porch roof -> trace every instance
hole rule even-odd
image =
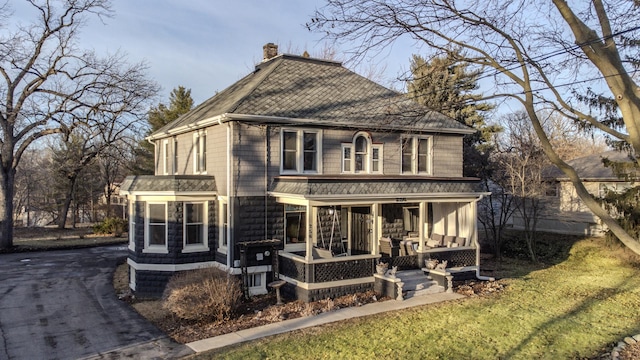
[[[342,197],[351,199],[355,197],[380,198],[408,197],[408,198],[449,196],[454,197],[470,196],[477,197],[487,193],[482,191],[479,179],[473,178],[429,178],[413,176],[378,176],[374,177],[366,176],[338,177],[316,176],[310,177],[288,176],[281,176],[275,178],[270,191],[274,195],[295,195],[310,199],[337,198]]]
[[[146,175],[140,175],[138,176],[129,176],[123,181],[120,189],[120,193],[125,195],[143,192],[160,192],[183,193],[205,192],[210,193],[217,191],[214,176],[192,175],[166,175],[162,176]]]

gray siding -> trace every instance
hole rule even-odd
[[[439,135],[434,136],[433,147],[433,176],[440,177],[461,177],[463,174],[463,149],[462,136],[458,135]]]
[[[227,133],[226,124],[224,125],[215,125],[205,129],[207,134],[206,141],[206,174],[215,176],[218,193],[225,196],[227,192],[227,178],[226,174],[227,158],[227,145],[226,147]],[[164,175],[164,168],[162,148],[164,141],[168,138],[170,155],[169,164],[171,166],[174,159],[173,154],[173,141],[178,141],[178,158],[177,175],[194,175],[194,132],[187,132],[189,133],[180,134],[173,137],[157,140],[155,142],[157,148],[160,152],[155,161],[155,175]],[[170,171],[169,175],[173,175]]]

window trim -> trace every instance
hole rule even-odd
[[[209,251],[208,240],[208,201],[184,201],[183,204],[183,219],[182,223],[183,231],[183,248],[182,253],[198,252]],[[203,209],[202,230],[203,231],[202,238],[202,243],[194,244],[187,244],[187,227],[190,223],[187,223],[187,213],[186,209],[187,205],[202,205]]]
[[[169,141],[168,139],[164,139],[162,143],[162,160],[163,174],[168,176],[169,172]]]
[[[129,224],[128,235],[129,241],[128,248],[133,251],[135,251],[135,243],[136,213],[135,211],[136,203],[133,199],[129,203]]]
[[[168,202],[146,202],[145,207],[145,233],[143,253],[161,253],[165,254],[168,253]],[[164,205],[165,214],[164,215],[164,228],[165,232],[164,237],[164,245],[151,245],[149,242],[149,237],[150,233],[149,229],[150,221],[150,211],[149,209],[151,205]]]
[[[402,136],[400,142],[400,173],[403,175],[432,175],[433,171],[433,135],[411,135],[409,136]],[[427,171],[419,171],[419,142],[416,140],[427,140],[427,146],[426,162]],[[402,163],[404,155],[403,147],[405,140],[411,141],[411,171],[404,171]]]
[[[204,130],[194,132],[193,137],[193,170],[194,174],[207,174],[207,163],[206,155],[207,151],[206,146],[207,132],[208,131]]]
[[[226,198],[218,198],[218,225],[219,231],[218,246],[218,250],[223,253],[227,252],[229,240],[229,221],[228,202]],[[227,243],[225,245],[224,243],[225,238]],[[223,211],[224,208],[227,211]]]
[[[286,175],[287,174],[322,174],[322,129],[312,129],[304,128],[300,129],[296,128],[281,128],[280,135],[280,174]],[[284,154],[285,150],[284,137],[285,132],[296,133],[296,164],[295,162],[296,168],[293,170],[284,168],[285,159]],[[316,146],[315,156],[316,170],[304,170],[304,157],[305,153],[304,142],[304,138],[305,134],[309,134],[311,133],[315,134]]]
[[[177,174],[178,172],[178,146],[178,140],[174,136],[173,141],[173,148],[172,159],[173,157],[172,170],[173,174]]]
[[[368,132],[360,131],[355,134],[350,143],[341,143],[341,172],[344,174],[383,174],[383,144],[381,143],[376,144],[372,140],[371,136]],[[364,162],[364,169],[360,171],[355,171],[356,146],[356,142],[362,136],[366,142],[366,150]],[[373,166],[374,161],[373,156],[374,150],[378,150],[378,170],[374,171]],[[345,149],[349,149],[351,155],[350,159],[345,159]],[[347,162],[349,169],[347,169],[345,165]]]

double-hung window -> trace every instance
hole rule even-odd
[[[321,133],[317,130],[289,129],[283,129],[281,136],[281,173],[320,173],[321,142]]]
[[[193,148],[194,158],[194,173],[198,174],[201,173],[206,173],[206,131],[199,131],[194,134],[194,144]]]
[[[219,224],[219,248],[224,251],[226,251],[228,244],[228,202],[224,199],[220,199],[218,203],[219,205],[219,220],[218,218]]]
[[[411,137],[406,137],[402,139],[402,174],[431,174],[431,137],[427,136],[415,136]]]
[[[184,202],[184,227],[183,231],[184,237],[184,251],[199,251],[208,250],[207,241],[206,202],[198,202],[196,203]]]
[[[145,251],[150,252],[167,252],[167,203],[148,203],[145,220],[146,220],[145,245]]]
[[[172,170],[174,174],[177,174],[178,170],[178,142],[176,138],[174,138],[173,141],[173,157]]]
[[[342,173],[382,173],[382,144],[372,144],[369,134],[363,133],[357,133],[354,137],[351,143],[342,144]]]
[[[171,160],[169,146],[169,141],[170,140],[166,139],[162,141],[162,149],[163,169],[163,174],[165,175],[169,174],[170,168],[169,170],[170,164],[170,158]]]

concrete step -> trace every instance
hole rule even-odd
[[[424,289],[416,290],[410,290],[405,293],[403,293],[403,298],[406,299],[414,297],[432,294],[441,293],[445,292],[445,291],[444,287],[437,285],[433,285],[429,287]]]
[[[401,271],[396,273],[396,277],[400,279],[403,283],[402,289],[403,291],[403,298],[407,298],[424,295],[444,292],[444,287],[440,286],[434,281],[426,276],[422,270],[410,270],[408,271]]]

